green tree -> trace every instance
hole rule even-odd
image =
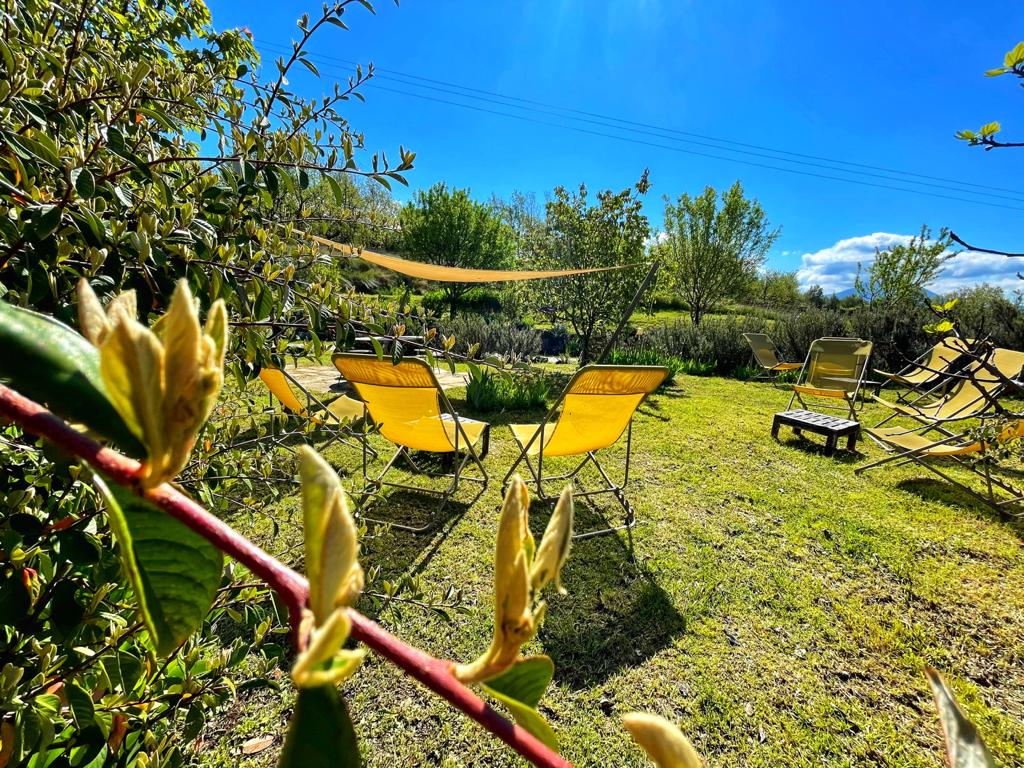
[[[532,268],[536,249],[535,244],[542,235],[544,226],[544,213],[534,194],[515,190],[506,200],[495,196],[491,200],[491,206],[504,222],[508,224],[514,234],[515,244],[515,263],[521,268]],[[502,314],[512,321],[522,322],[529,311],[529,304],[533,291],[528,283],[516,281],[503,284],[500,293]]]
[[[535,266],[547,269],[585,269],[639,264],[645,257],[645,244],[650,232],[649,222],[642,212],[642,197],[650,187],[646,170],[636,185],[618,192],[607,190],[596,193],[596,205],[589,202],[587,188],[583,184],[575,194],[562,187],[555,188],[553,199],[547,203],[543,234],[537,242],[534,260]],[[578,337],[580,345],[580,365],[590,362],[594,353],[594,340],[616,323],[639,288],[645,270],[634,268],[614,272],[580,275],[537,283],[538,302],[556,322],[565,322]]]
[[[705,314],[727,299],[739,295],[756,275],[758,268],[763,265],[768,251],[781,232],[778,228],[772,229],[758,200],[746,198],[738,180],[732,187],[720,194],[709,185],[697,198],[683,193],[675,204],[665,198],[665,237],[658,250],[666,264],[666,277],[674,289],[688,305],[692,322],[698,326]]]
[[[802,298],[797,277],[795,271],[766,270],[757,274],[748,289],[747,299],[758,305],[769,307],[790,307],[799,304]]]
[[[922,304],[927,299],[926,288],[940,274],[943,264],[953,255],[948,251],[950,239],[944,234],[933,241],[929,228],[923,226],[919,235],[912,237],[908,243],[897,245],[885,251],[877,250],[875,258],[865,272],[859,264],[855,285],[856,294],[870,304],[880,306],[893,313],[905,311]]]
[[[455,189],[451,190],[442,182],[425,191],[418,191],[412,200],[401,210],[402,244],[404,252],[415,260],[446,266],[479,269],[504,269],[512,266],[515,247],[514,232],[490,206],[473,200],[467,190]],[[470,283],[442,283],[443,291],[448,301],[450,318],[456,315],[458,299],[472,287]]]
[[[804,294],[805,299],[812,307],[820,308],[824,306],[826,302],[826,298],[822,286],[816,284],[809,287]]]
[[[399,219],[401,207],[394,199],[390,190],[376,182],[342,173],[335,173],[321,178],[304,189],[297,186],[284,194],[277,207],[281,222],[294,223],[306,230],[335,241],[361,247],[384,250],[397,249],[401,242]]]

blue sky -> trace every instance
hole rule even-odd
[[[771,268],[800,270],[801,280],[839,290],[850,285],[857,262],[927,225],[948,228],[981,245],[1024,251],[1024,150],[980,151],[952,138],[955,131],[1000,119],[1006,136],[1024,140],[1024,93],[1009,79],[983,77],[1024,34],[1024,3],[996,0],[983,8],[949,0],[866,0],[856,3],[652,0],[521,0],[514,2],[467,0],[406,0],[399,8],[380,0],[375,17],[357,8],[346,14],[349,31],[327,27],[309,46],[322,78],[296,72],[291,85],[300,93],[317,97],[353,69],[347,62],[375,62],[379,75],[347,113],[372,149],[394,150],[401,144],[418,152],[410,186],[422,188],[440,180],[470,189],[480,199],[520,189],[541,199],[556,185],[623,188],[649,166],[653,184],[645,210],[656,228],[662,219],[663,197],[741,182],[783,232],[768,261]],[[293,21],[305,10],[316,15],[320,4],[304,0],[269,3],[210,0],[215,26],[249,28],[268,65],[298,35]],[[986,280],[1014,288],[1020,262],[969,254],[958,257],[937,286],[939,290]],[[749,162],[917,191],[912,193],[763,168]],[[837,164],[837,160],[940,177],[943,181]],[[723,140],[830,159],[816,160],[727,143]],[[649,125],[612,124],[593,114]],[[850,174],[853,169],[894,179]]]

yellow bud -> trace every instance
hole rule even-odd
[[[163,379],[164,351],[157,337],[143,325],[120,315],[100,347],[100,369],[110,400],[127,425],[140,439],[146,447],[148,457],[143,469],[142,481],[148,488],[165,481],[166,449],[162,407],[164,395]]]
[[[623,715],[623,724],[637,743],[641,746],[658,768],[703,768],[703,761],[683,734],[670,722],[664,718],[656,715],[635,712]]]
[[[96,347],[100,347],[121,315],[134,321],[137,317],[136,295],[133,290],[122,293],[111,300],[104,309],[95,293],[86,279],[81,277],[77,286],[79,326],[83,335]]]
[[[324,625],[313,630],[310,643],[306,650],[298,656],[292,671],[292,679],[297,687],[317,687],[325,685],[338,685],[349,677],[357,670],[365,655],[365,649],[349,650],[339,650],[350,634],[351,624],[344,607],[333,612]],[[325,667],[326,661],[331,663]]]
[[[518,475],[513,478],[505,498],[499,522],[495,553],[495,606],[494,635],[488,650],[471,664],[456,665],[455,674],[462,681],[467,683],[483,681],[499,674],[515,661],[522,645],[533,637],[539,624],[538,618],[531,608],[530,564],[534,551],[533,540],[528,528],[528,515],[529,499],[526,487]],[[539,607],[541,617],[544,610]]]
[[[106,315],[99,300],[86,279],[82,278],[78,283],[77,289],[78,301],[78,319],[81,332],[93,345],[98,347],[109,332],[110,327]]]
[[[347,500],[336,473],[312,448],[303,445],[299,450],[299,467],[303,501],[306,563],[306,571],[310,586],[310,604],[317,626],[324,625],[337,608],[351,605],[363,587],[363,571],[357,560],[358,548],[357,529],[348,508]]]
[[[569,554],[571,546],[574,512],[574,505],[571,486],[567,486],[562,492],[546,528],[531,569],[531,580],[533,591],[538,592],[553,579],[559,594],[566,594],[566,590],[562,587],[560,579],[561,569]]]
[[[197,307],[184,280],[179,282],[167,313],[149,329],[136,321],[137,307],[134,292],[122,293],[107,305],[105,315],[91,287],[84,280],[79,283],[79,316],[82,333],[99,348],[101,373],[113,404],[126,423],[147,448],[147,458],[141,480],[149,488],[174,477],[187,462],[199,430],[205,422],[219,394],[223,381],[223,365],[227,334],[226,310],[222,301],[216,302],[211,309],[205,329],[200,329]]]

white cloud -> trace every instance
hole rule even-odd
[[[667,232],[663,231],[659,231],[645,240],[645,246],[649,248],[655,245],[663,244],[668,238]]]
[[[821,285],[826,294],[842,291],[853,287],[858,265],[862,263],[865,269],[875,257],[876,249],[886,250],[896,245],[909,243],[912,236],[888,233],[875,233],[841,240],[831,246],[812,253],[802,254],[802,264],[797,274],[802,290],[814,285]],[[960,288],[986,283],[999,286],[1008,291],[1024,288],[1024,283],[1017,278],[1017,270],[1024,271],[1024,262],[1006,257],[967,251],[959,254],[947,262],[942,272],[928,288],[941,294]]]

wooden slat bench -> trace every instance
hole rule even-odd
[[[841,437],[847,438],[846,450],[854,451],[860,427],[858,422],[840,417],[799,409],[774,414],[771,434],[774,439],[778,439],[778,432],[782,425],[790,426],[798,436],[804,431],[826,436],[826,454],[832,456]]]

